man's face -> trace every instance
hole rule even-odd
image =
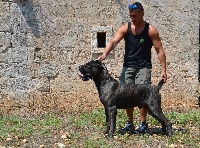
[[[133,23],[133,24],[137,25],[138,24],[142,21],[143,21],[144,12],[137,9],[138,10],[129,10],[129,14],[131,19]]]

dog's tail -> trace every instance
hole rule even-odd
[[[162,87],[164,83],[164,79],[160,80],[160,81],[157,86],[157,88],[159,91]]]

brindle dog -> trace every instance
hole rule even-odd
[[[139,108],[143,107],[147,108],[149,114],[159,121],[162,125],[162,131],[168,136],[172,136],[172,124],[167,120],[162,111],[161,104],[161,96],[159,92],[164,82],[162,79],[157,86],[153,86],[144,84],[130,84],[132,83],[127,84],[121,83],[110,75],[106,67],[101,61],[97,60],[93,60],[83,65],[79,66],[79,72],[80,70],[79,76],[85,81],[89,80],[93,80],[95,84],[99,94],[100,101],[104,105],[106,117],[106,129],[104,133],[112,137],[116,128],[116,121],[117,109],[123,109],[130,108],[138,106]]]

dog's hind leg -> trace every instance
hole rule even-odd
[[[162,124],[162,131],[168,136],[172,136],[172,126],[171,121],[170,123],[164,115],[162,111],[161,107],[155,106],[157,107],[152,106],[148,106],[148,108],[150,115],[151,115],[156,119]]]

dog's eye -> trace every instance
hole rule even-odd
[[[90,68],[91,66],[87,64],[86,63],[87,68]]]

